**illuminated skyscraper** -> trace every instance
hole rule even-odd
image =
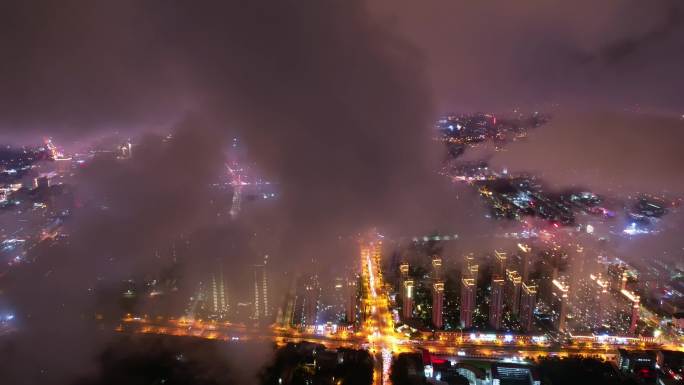
[[[635,336],[637,330],[636,330],[639,319],[640,305],[640,297],[634,293],[630,291],[624,289],[620,291],[624,297],[628,299],[631,306],[631,315],[630,324],[628,332],[630,335]]]
[[[402,317],[404,320],[408,320],[412,318],[413,310],[414,282],[410,280],[409,273],[409,264],[405,262],[400,265],[400,270],[402,290]]]
[[[505,281],[500,275],[494,275],[492,279],[489,313],[489,325],[496,330],[501,329],[502,324],[503,308],[504,287]]]
[[[569,308],[569,286],[565,283],[564,279],[554,279],[552,282],[552,290],[554,313],[554,323],[558,331],[565,331],[566,327],[566,319]]]
[[[520,268],[522,281],[526,283],[529,279],[529,276],[531,268],[532,259],[531,252],[531,247],[525,244],[518,243],[518,247],[520,251],[520,260],[521,266]]]
[[[412,318],[413,314],[414,290],[414,280],[405,280],[403,283],[404,287],[403,294],[403,299],[402,316],[405,322],[406,321]]]
[[[433,326],[437,329],[441,329],[443,326],[443,314],[444,288],[444,282],[438,281],[433,284],[433,291],[432,295],[433,299],[432,304],[432,320]]]
[[[592,271],[590,264],[587,259],[584,249],[580,244],[576,244],[574,249],[570,255],[571,257],[570,262],[571,260],[569,283],[572,287],[577,288],[579,287],[580,280],[585,279],[587,273]]]
[[[520,321],[523,331],[528,332],[532,329],[534,317],[534,311],[536,307],[537,293],[537,286],[529,283],[523,283],[522,288],[520,309]]]
[[[229,310],[227,294],[225,287],[223,273],[222,269],[219,269],[218,275],[217,273],[212,274],[212,312],[214,316],[219,319],[225,319]]]
[[[400,273],[402,280],[404,280],[408,278],[409,272],[409,264],[405,262],[400,265]]]
[[[432,259],[433,275],[433,279],[434,281],[438,281],[442,279],[442,261],[441,257],[435,255]]]
[[[432,321],[434,328],[441,329],[443,325],[443,315],[444,287],[442,267],[442,259],[438,256],[434,255],[432,259],[433,274],[432,293]]]
[[[611,263],[607,269],[607,278],[610,282],[610,286],[611,290],[619,292],[623,290],[627,289],[627,284],[630,273],[628,269],[626,264],[620,263]]]
[[[350,299],[348,293],[347,280],[338,276],[332,282],[332,287],[328,285],[327,290],[323,288],[322,293],[327,295],[326,299],[327,303],[325,316],[327,321],[329,321],[331,316],[335,322],[340,321],[346,321],[348,315]]]
[[[346,319],[347,323],[352,324],[356,322],[357,290],[357,282],[353,279],[348,279],[346,283],[347,294]]]
[[[494,251],[497,267],[495,273],[499,275],[504,276],[506,273],[507,261],[507,256],[505,252],[496,251]]]
[[[257,265],[254,266],[254,319],[259,320],[268,320],[271,315],[268,293],[268,279],[267,268],[268,256],[266,256],[263,264]]]
[[[208,281],[200,281],[194,294],[190,299],[190,303],[187,310],[187,316],[192,319],[201,319],[226,320],[229,314],[228,296],[224,281],[222,265],[219,262],[215,272],[210,275]]]
[[[477,283],[479,271],[479,266],[475,261],[474,257],[472,253],[465,256],[465,272],[468,278],[473,278],[475,287],[477,287]]]
[[[317,275],[315,274],[310,276],[305,286],[304,300],[303,302],[304,316],[301,322],[302,323],[308,326],[312,326],[316,324],[318,320],[319,301],[321,292],[321,287]]]
[[[627,271],[623,271],[621,275],[619,287],[619,290],[626,290],[627,287],[628,275]]]
[[[591,285],[592,297],[593,301],[586,304],[585,314],[591,315],[587,319],[591,324],[592,327],[597,328],[608,316],[608,309],[610,300],[608,292],[609,282],[599,273],[598,275],[590,274],[589,284]]]
[[[288,327],[293,326],[295,322],[294,318],[296,307],[295,309],[297,299],[296,292],[296,286],[293,281],[291,281],[287,290],[287,292],[284,298],[281,306],[278,311],[278,315],[276,318],[276,322],[282,327]]]
[[[462,278],[461,295],[461,300],[460,319],[462,327],[467,328],[472,327],[473,323],[473,312],[475,308],[475,292],[476,288],[474,279],[470,278]]]
[[[506,270],[507,291],[506,298],[508,307],[512,314],[518,314],[520,309],[519,307],[522,279],[516,270]]]

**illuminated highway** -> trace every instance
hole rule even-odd
[[[417,339],[409,339],[395,334],[383,336],[376,332],[370,335],[362,331],[354,332],[348,329],[340,328],[336,330],[328,329],[307,328],[301,331],[296,329],[275,327],[265,328],[254,328],[239,324],[193,321],[181,319],[150,319],[127,317],[123,321],[116,331],[131,333],[159,334],[229,341],[272,341],[280,345],[305,341],[321,344],[331,349],[342,348],[368,349],[373,353],[380,353],[384,350],[392,353],[427,350],[436,355],[463,357],[504,358],[516,357],[533,359],[539,356],[566,356],[570,355],[601,356],[610,359],[616,354],[618,348],[635,349],[652,349],[663,348],[661,344],[644,342],[634,339],[611,343],[592,342],[581,338],[570,343],[562,344],[552,344],[541,336],[501,335],[478,333],[451,333],[450,337],[429,334]]]
[[[373,376],[374,384],[383,385],[390,384],[389,373],[393,354],[400,351],[402,347],[394,329],[391,313],[389,309],[389,300],[385,290],[381,269],[381,241],[377,239],[361,246],[362,281],[364,286],[362,302],[363,302],[363,314],[364,318],[360,334],[366,336],[370,352],[375,356],[375,366]]]

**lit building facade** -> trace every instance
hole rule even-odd
[[[635,336],[637,331],[637,327],[639,319],[640,309],[640,297],[633,292],[623,289],[621,292],[622,296],[627,299],[631,309],[630,316],[630,325],[628,331],[629,335]]]
[[[518,248],[520,251],[520,271],[521,277],[523,282],[528,282],[531,269],[532,259],[532,250],[530,246],[522,243],[518,243]]]
[[[401,292],[402,304],[402,317],[404,320],[408,320],[412,318],[413,314],[414,287],[414,283],[409,277],[409,264],[404,262],[400,266],[401,284],[402,288]]]
[[[522,279],[516,270],[512,270],[506,269],[506,302],[509,309],[512,314],[519,314],[519,307]]]
[[[463,328],[468,328],[472,327],[473,323],[473,314],[475,307],[476,292],[476,288],[474,279],[470,278],[463,278],[461,281],[461,297],[460,320],[461,324]]]
[[[346,322],[353,325],[356,321],[357,309],[357,285],[356,281],[352,279],[348,279],[346,283],[346,295],[347,299],[346,308]]]
[[[404,288],[403,289],[403,299],[402,316],[405,321],[411,319],[413,316],[413,306],[415,290],[414,284],[414,280],[405,280],[403,283]]]
[[[473,254],[474,253],[469,253],[464,257],[465,269],[466,274],[469,274],[469,276],[477,281],[479,267],[477,263]]]
[[[271,316],[268,292],[269,291],[268,284],[268,278],[266,266],[266,263],[254,266],[254,320],[268,320]]]
[[[318,318],[318,314],[321,291],[321,287],[317,275],[313,274],[309,279],[305,286],[304,291],[305,289],[303,304],[303,319],[302,324],[309,326],[316,325]]]
[[[528,332],[532,330],[534,319],[534,313],[537,302],[537,286],[530,283],[523,283],[522,287],[520,309],[520,323],[523,331]]]
[[[493,329],[498,330],[502,327],[503,308],[504,290],[505,280],[500,275],[494,275],[492,279],[489,312],[489,324]]]
[[[442,269],[442,259],[438,256],[433,256],[432,260],[433,276],[433,280],[437,281],[442,280],[443,276]]]
[[[496,269],[495,273],[502,276],[506,273],[507,263],[507,256],[505,252],[495,251],[494,252],[496,263]]]
[[[228,299],[228,295],[225,286],[224,278],[222,269],[217,273],[212,274],[212,312],[214,317],[220,319],[225,319],[229,311]]]
[[[438,281],[433,283],[432,302],[432,320],[433,326],[437,329],[441,329],[443,326],[443,313],[444,291],[444,282]]]
[[[554,279],[552,282],[552,305],[554,313],[554,325],[557,330],[564,331],[566,330],[566,320],[569,308],[569,292],[570,288],[564,279]]]

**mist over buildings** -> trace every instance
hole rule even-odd
[[[371,8],[378,17],[421,48],[427,64],[431,87],[440,111],[509,111],[516,107],[545,111],[554,106],[571,111],[577,106],[590,109],[622,111],[626,108],[682,114],[682,78],[676,75],[684,60],[681,43],[684,33],[683,5],[676,1],[662,1],[647,4],[637,1],[604,1],[600,3],[584,0],[570,2],[530,0],[514,4],[505,1],[473,2],[434,1],[430,6],[402,0],[373,2]]]
[[[66,247],[41,251],[41,262],[23,268],[4,290],[8,297],[37,299],[18,306],[28,332],[0,354],[17,383],[59,383],[80,372],[106,342],[84,326],[97,308],[99,291],[113,290],[123,280],[155,275],[174,262],[169,245],[185,245],[179,264],[182,290],[192,290],[192,283],[221,259],[233,265],[234,287],[243,287],[244,268],[268,254],[277,268],[293,270],[314,258],[324,263],[355,263],[355,248],[337,247],[373,227],[393,237],[412,237],[437,232],[460,235],[463,241],[448,246],[448,253],[493,249],[498,241],[493,233],[504,231],[488,223],[473,191],[451,185],[436,173],[445,149],[432,140],[434,119],[444,111],[509,111],[514,107],[555,109],[553,123],[491,158],[494,164],[514,170],[538,172],[555,187],[586,186],[614,195],[617,191],[682,193],[681,177],[682,76],[673,77],[684,65],[682,9],[674,0],[645,8],[636,1],[577,2],[559,5],[542,1],[470,3],[434,1],[435,7],[412,1],[286,1],[270,2],[230,1],[195,4],[172,1],[120,1],[109,3],[68,0],[57,3],[4,2],[0,8],[0,142],[29,143],[45,135],[66,140],[100,140],[111,131],[136,139],[136,155],[128,164],[100,158],[81,170],[74,196],[80,209],[68,225],[72,235]],[[216,215],[221,204],[209,188],[224,172],[226,149],[234,136],[244,141],[259,172],[278,186],[278,201],[249,209],[235,221]],[[657,117],[616,114],[625,109],[651,112]],[[84,341],[74,349],[72,340]]]
[[[68,224],[71,239],[63,249],[41,251],[38,262],[20,270],[4,292],[18,302],[29,297],[39,299],[16,305],[18,317],[25,327],[3,356],[13,383],[60,383],[75,375],[88,374],[107,336],[88,329],[102,295],[118,289],[122,282],[152,275],[174,263],[167,249],[174,242],[191,244],[180,262],[184,290],[219,259],[237,267],[233,274],[262,257],[250,238],[270,234],[278,250],[273,259],[282,267],[314,257],[327,261],[342,257],[331,245],[341,236],[351,240],[370,226],[421,231],[436,222],[420,213],[447,189],[434,171],[440,159],[437,146],[429,141],[433,112],[418,51],[372,21],[360,2],[330,3],[325,2],[260,4],[233,1],[199,9],[188,4],[122,2],[116,5],[70,2],[57,7],[17,3],[5,5],[4,15],[13,15],[2,25],[16,36],[1,42],[4,52],[28,51],[3,64],[3,76],[11,74],[3,93],[2,136],[18,140],[32,134],[68,138],[95,136],[111,128],[140,137],[135,156],[129,163],[97,158],[80,169],[74,199],[78,210]],[[221,222],[209,188],[223,171],[227,141],[235,135],[245,139],[259,168],[281,188],[281,200],[272,212],[236,223]],[[147,133],[163,127],[173,138]],[[74,348],[72,341],[83,341]]]
[[[632,195],[640,193],[663,194],[681,194],[684,190],[680,174],[680,166],[684,160],[678,144],[684,137],[684,120],[677,116],[662,116],[647,114],[631,114],[624,112],[608,112],[586,111],[580,114],[561,112],[555,114],[552,123],[536,132],[527,140],[514,143],[503,152],[497,153],[492,160],[495,166],[534,172],[557,188],[581,186],[606,194],[617,195]]]

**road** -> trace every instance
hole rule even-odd
[[[366,336],[369,350],[375,359],[373,382],[377,385],[391,385],[389,374],[393,354],[402,351],[403,345],[399,343],[400,337],[395,331],[391,312],[389,308],[389,298],[386,292],[381,269],[381,249],[382,245],[380,240],[376,239],[370,242],[362,244],[360,253],[363,288],[362,293],[363,320],[360,335]]]
[[[554,345],[546,343],[525,342],[526,338],[521,337],[508,342],[497,340],[473,342],[466,340],[421,340],[401,338],[393,335],[389,336],[368,335],[361,331],[354,333],[345,330],[335,333],[328,331],[319,333],[311,332],[301,332],[295,329],[274,327],[268,328],[253,328],[237,324],[164,319],[155,320],[136,318],[125,318],[117,330],[121,332],[186,336],[235,342],[246,341],[273,341],[279,345],[304,342],[319,343],[331,349],[345,348],[366,349],[381,357],[384,350],[393,353],[427,350],[436,355],[444,356],[465,357],[509,358],[516,357],[533,359],[539,356],[566,356],[570,355],[599,356],[610,358],[616,354],[618,348],[637,349],[641,348],[658,349],[661,345],[573,343]]]

